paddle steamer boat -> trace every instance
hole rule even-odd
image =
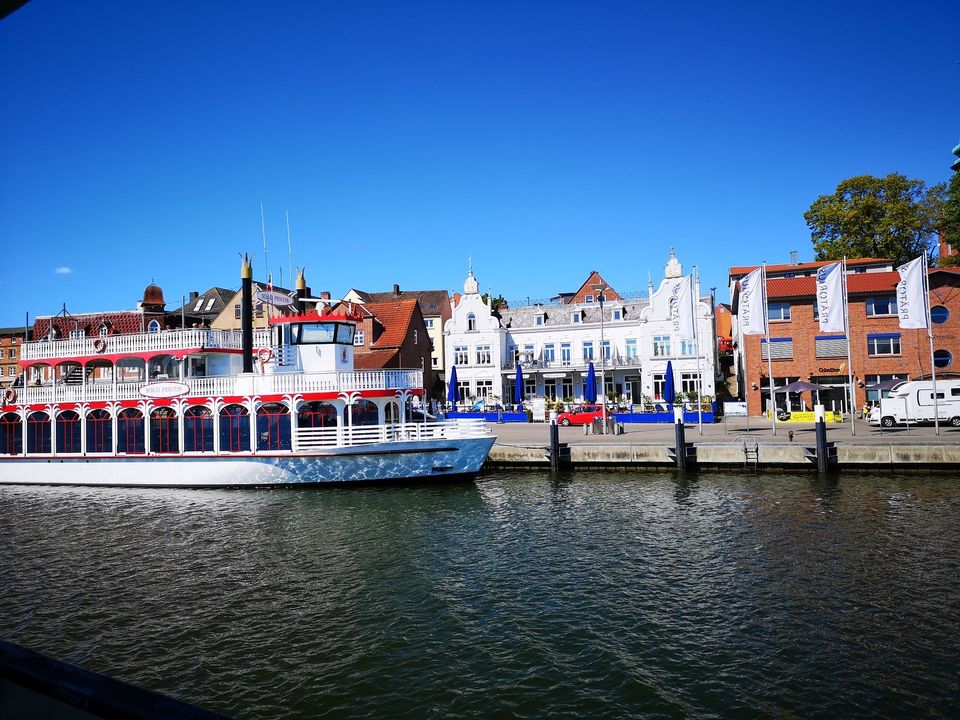
[[[242,331],[189,328],[153,332],[88,334],[24,343],[20,363],[26,378],[44,365],[54,381],[37,385],[28,381],[6,391],[0,407],[0,483],[176,487],[265,486],[394,481],[472,476],[480,469],[495,439],[481,420],[428,421],[422,412],[418,422],[410,416],[414,398],[424,398],[421,369],[357,371],[353,366],[355,324],[363,317],[355,305],[310,307],[302,298],[270,320],[269,328],[254,331],[252,270],[246,258],[242,268]],[[277,304],[285,300],[274,292]]]

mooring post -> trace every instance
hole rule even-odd
[[[555,471],[558,470],[560,461],[559,456],[559,427],[557,423],[557,415],[556,411],[551,411],[549,424],[550,440],[550,446],[549,453],[551,470]]]
[[[682,406],[674,405],[675,433],[676,465],[678,469],[681,473],[685,473],[687,469],[687,458],[683,417],[683,410]]]
[[[823,474],[828,473],[829,463],[829,455],[827,441],[824,406],[818,403],[815,407],[815,426],[817,463],[818,473]]]

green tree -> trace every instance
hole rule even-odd
[[[954,247],[960,247],[960,171],[954,173],[950,180],[947,192],[947,198],[945,203],[939,228],[947,241]],[[953,267],[960,266],[960,255],[953,255],[948,257],[940,257],[938,264],[942,267]]]
[[[866,175],[849,178],[840,183],[833,194],[820,196],[804,214],[818,260],[864,257],[890,258],[898,265],[932,249],[933,233],[942,215],[946,191],[943,183],[928,188],[923,181],[910,179],[900,173],[892,173],[882,178]]]

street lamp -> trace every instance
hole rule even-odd
[[[608,287],[605,283],[594,287],[598,295],[598,300],[600,307],[600,315],[601,337],[600,352],[601,356],[600,361],[601,406],[602,410],[602,418],[603,434],[607,434],[607,418],[605,388],[605,372],[604,374],[605,362],[604,331],[604,314],[603,307],[605,299],[603,293]]]

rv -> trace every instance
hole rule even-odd
[[[907,424],[929,424],[934,422],[935,405],[932,380],[906,381],[893,388],[888,397],[881,399],[879,405],[873,408],[868,417],[869,423],[890,427]],[[960,380],[946,379],[937,381],[936,404],[938,420],[942,423],[948,423],[955,427],[960,427]]]

